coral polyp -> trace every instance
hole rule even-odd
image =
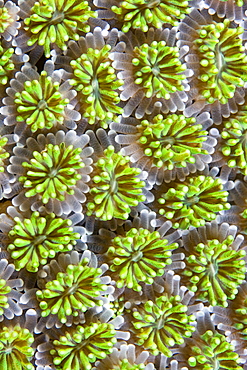
[[[108,369],[115,370],[154,370],[154,365],[148,361],[149,351],[144,351],[137,355],[137,350],[133,344],[128,345],[122,344],[119,349],[113,347],[113,352],[101,361],[97,361],[96,364],[95,370],[110,370]]]
[[[9,232],[9,240],[10,242],[7,249],[10,253],[11,258],[14,260],[15,267],[17,271],[25,267],[28,271],[33,272],[38,271],[39,266],[46,264],[48,258],[54,258],[57,252],[65,252],[71,250],[76,243],[76,239],[79,239],[80,234],[73,232],[73,229],[71,220],[64,220],[61,218],[56,218],[54,213],[43,216],[37,212],[33,212],[30,217],[22,220],[17,217],[14,220],[15,224]]]
[[[108,126],[107,121],[116,120],[117,116],[122,113],[123,109],[117,105],[120,101],[119,93],[116,91],[122,86],[123,82],[116,77],[115,70],[112,66],[112,62],[109,58],[109,54],[111,50],[111,45],[104,45],[101,50],[88,48],[87,53],[83,54],[78,58],[69,62],[73,70],[73,74],[70,83],[79,93],[81,107],[80,108],[83,116],[88,119],[89,124],[93,124],[98,121],[100,121],[100,125],[105,128]]]
[[[143,282],[147,284],[152,284],[155,277],[163,275],[165,270],[166,265],[171,264],[171,251],[177,248],[179,244],[175,243],[169,244],[166,239],[161,239],[159,232],[150,232],[149,230],[141,228],[139,230],[132,228],[124,235],[118,236],[113,239],[112,244],[107,251],[107,257],[110,268],[116,280],[116,284],[118,288],[126,287],[137,291],[141,291],[143,287],[138,283]]]
[[[112,348],[116,341],[115,334],[116,333],[113,325],[108,323],[95,323],[97,322],[84,325],[79,325],[69,329],[58,339],[53,341],[53,348],[50,352],[53,357],[53,362],[57,369],[64,370],[70,368],[74,370],[82,370],[80,369],[90,370],[93,364],[96,360],[105,358],[107,354],[111,353]]]
[[[173,227],[176,228],[186,229],[192,226],[196,227],[203,226],[206,221],[211,221],[215,219],[217,212],[228,209],[229,209],[231,204],[227,203],[228,192],[223,190],[223,185],[220,178],[216,179],[210,176],[198,175],[200,176],[192,177],[183,182],[177,182],[170,184],[166,192],[157,199],[159,206],[159,213],[173,223]]]
[[[185,167],[187,163],[196,163],[195,155],[200,154],[209,154],[206,150],[202,148],[203,142],[207,140],[207,136],[208,132],[203,129],[202,125],[196,124],[196,117],[187,118],[182,115],[171,114],[166,117],[160,114],[153,118],[151,123],[147,120],[143,120],[140,125],[137,125],[137,129],[140,136],[138,140],[145,155],[152,158],[153,164],[157,167],[164,167],[164,169],[172,170],[175,167]]]
[[[48,76],[46,71],[42,71],[39,80],[27,81],[24,84],[24,90],[20,92],[16,92],[14,103],[16,104],[17,114],[16,118],[17,122],[25,121],[26,124],[30,126],[32,132],[35,132],[39,129],[44,129],[42,128],[50,129],[58,123],[62,124],[64,120],[64,110],[70,101],[63,97],[59,90],[60,85],[59,82],[52,82],[52,78]]]
[[[133,51],[133,60],[132,58],[134,80],[135,84],[140,85],[143,89],[147,98],[154,97],[168,99],[170,98],[170,93],[174,93],[176,90],[181,91],[184,89],[182,82],[186,77],[183,73],[186,68],[179,59],[179,49],[176,47],[167,46],[166,41],[153,41],[149,46],[147,43],[143,44],[139,47],[136,46]]]
[[[150,26],[152,26],[160,29],[165,22],[174,26],[178,25],[178,20],[184,18],[185,14],[189,13],[190,9],[188,5],[188,1],[182,1],[180,2],[176,0],[169,1],[161,0],[127,0],[125,1],[121,1],[118,6],[112,6],[111,9],[113,12],[117,14],[118,18],[123,23],[122,32],[128,32],[130,28],[140,28],[143,32],[147,32]]]
[[[9,156],[9,154],[4,147],[7,143],[9,138],[0,136],[0,172],[3,172],[4,170],[4,160],[8,158]]]
[[[27,42],[28,47],[36,43],[39,45],[44,47],[44,52],[46,57],[50,57],[50,47],[54,44],[59,48],[63,50],[67,50],[67,41],[71,39],[74,40],[79,40],[79,33],[83,32],[87,32],[91,29],[87,22],[90,17],[95,17],[98,15],[93,11],[92,11],[87,1],[73,0],[40,0],[36,1],[29,1],[28,4],[30,7],[30,15],[24,19],[24,29],[30,36]]]
[[[12,58],[14,51],[14,49],[9,47],[7,48],[2,44],[0,44],[0,83],[1,85],[5,85],[8,83],[11,72],[13,72],[15,67],[14,62],[13,64]]]
[[[66,147],[65,143],[61,143],[60,145],[47,144],[43,151],[41,153],[36,151],[33,152],[33,158],[28,162],[23,162],[22,165],[26,171],[26,175],[19,177],[19,180],[27,190],[25,192],[25,197],[31,197],[39,193],[42,198],[42,201],[45,205],[51,199],[55,198],[61,201],[65,199],[64,193],[73,194],[74,192],[73,187],[82,176],[76,171],[84,167],[80,154],[82,150],[79,148],[74,148],[72,144]]]
[[[0,7],[0,31],[1,35],[6,29],[13,21],[11,16],[8,11],[9,10],[5,7]]]
[[[92,177],[92,182],[90,188],[90,192],[89,201],[87,205],[88,210],[87,213],[88,216],[94,215],[98,218],[104,221],[113,219],[113,217],[123,219],[123,220],[127,219],[131,210],[130,207],[135,206],[146,199],[142,193],[142,189],[146,184],[137,176],[141,174],[141,169],[130,167],[130,161],[129,157],[116,153],[114,148],[111,144],[104,152],[103,156],[98,159],[94,166]]]
[[[216,363],[219,369],[231,369],[241,370],[242,368],[240,365],[240,359],[237,353],[234,353],[234,348],[231,344],[226,341],[226,337],[219,333],[208,330],[203,334],[201,335],[199,339],[190,347],[191,355],[188,359],[188,364],[190,368],[195,368],[199,370],[213,369]]]
[[[28,329],[17,326],[12,327],[10,326],[1,328],[0,335],[0,365],[1,369],[6,370],[33,370],[34,366],[31,361],[35,350],[31,347],[34,341],[34,337],[33,336]]]
[[[239,285],[244,281],[246,270],[246,263],[243,258],[246,254],[245,250],[236,250],[232,247],[234,240],[234,236],[230,235],[220,243],[218,239],[208,240],[207,244],[200,243],[194,247],[193,253],[186,257],[186,266],[182,274],[186,276],[189,281],[188,288],[195,292],[197,298],[203,300],[203,301],[208,300],[211,305],[228,306],[227,299],[233,300],[237,294]]]
[[[0,315],[3,315],[5,309],[9,307],[8,299],[7,295],[11,292],[11,287],[7,285],[7,283],[4,279],[0,279]]]
[[[198,78],[200,79],[200,92],[207,102],[211,104],[217,100],[224,105],[228,100],[233,97],[237,86],[242,88],[247,80],[247,57],[245,53],[245,49],[242,43],[241,36],[245,30],[240,27],[231,27],[230,20],[226,19],[221,23],[214,23],[201,26],[198,30],[198,38],[193,42],[198,52],[200,63],[200,73]]]
[[[19,22],[16,21],[19,19],[18,13],[19,11],[19,7],[15,5],[13,1],[7,0],[8,1],[1,0],[0,3],[0,32],[1,38],[3,38],[7,41],[11,41],[13,37],[17,35],[17,30],[20,26]]]
[[[231,168],[237,168],[245,175],[247,175],[247,147],[246,143],[247,139],[247,107],[244,103],[244,105],[240,107],[238,112],[223,121],[224,126],[221,132],[221,139],[219,148],[223,155],[227,161],[227,165]]]
[[[181,303],[181,299],[179,295],[176,296],[165,294],[157,298],[156,298],[154,302],[149,300],[139,307],[133,313],[133,323],[134,331],[137,337],[137,344],[149,350],[152,354],[157,355],[162,353],[168,357],[171,357],[172,353],[169,347],[173,347],[176,344],[180,344],[184,343],[184,338],[190,337],[195,329],[196,328],[189,323],[194,321],[195,319],[194,315],[187,315],[187,306]]]
[[[44,289],[36,292],[37,299],[40,301],[39,305],[42,311],[40,316],[45,317],[52,315],[57,315],[59,320],[63,324],[67,322],[67,317],[72,315],[76,317],[80,312],[84,312],[95,305],[101,306],[103,302],[99,299],[101,291],[105,291],[107,288],[101,281],[100,276],[103,271],[99,268],[90,267],[88,264],[89,260],[85,258],[80,261],[78,265],[68,265],[65,272],[58,272],[55,280],[48,281],[45,285]]]

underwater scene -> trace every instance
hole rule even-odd
[[[0,370],[247,370],[247,60],[247,0],[0,0],[0,350]]]

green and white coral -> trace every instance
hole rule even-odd
[[[30,127],[32,132],[35,132],[39,129],[50,129],[58,124],[63,124],[65,115],[64,111],[69,102],[69,99],[63,97],[60,91],[60,85],[58,81],[52,81],[52,77],[47,75],[47,71],[42,71],[38,80],[35,79],[31,81],[27,80],[24,84],[23,91],[15,93],[15,97],[14,102],[16,106],[17,114],[16,119],[18,123],[23,121]]]
[[[15,67],[15,66],[12,60],[12,57],[14,53],[14,48],[8,47],[9,48],[5,47],[1,42],[0,47],[0,83],[1,85],[5,85],[8,83],[10,74],[14,71]]]
[[[34,272],[38,271],[39,266],[47,263],[48,258],[54,258],[58,252],[63,252],[70,251],[76,243],[76,239],[80,239],[80,234],[73,231],[72,221],[68,219],[66,220],[56,217],[54,213],[43,216],[38,213],[40,212],[33,212],[29,218],[20,219],[19,217],[14,217],[14,224],[9,232],[9,243],[7,249],[13,261],[17,271],[25,267],[27,271]]]
[[[72,0],[38,0],[30,4],[30,14],[24,20],[24,29],[30,36],[27,42],[28,47],[36,43],[39,45],[44,47],[44,51],[46,58],[50,57],[51,45],[54,44],[62,50],[67,50],[67,42],[70,40],[78,40],[80,33],[89,31],[90,27],[88,21],[90,17],[96,17],[97,15],[90,7],[88,1]]]
[[[172,251],[178,247],[178,243],[173,243],[169,244],[167,240],[162,238],[162,240],[158,231],[150,232],[149,230],[141,228],[140,229],[132,228],[124,234],[126,235],[117,236],[112,240],[111,245],[106,252],[107,260],[116,282],[116,286],[119,288],[126,287],[138,291],[142,290],[141,282],[148,284],[153,284],[155,276],[161,276],[164,274],[166,266],[172,263],[171,257]]]
[[[81,312],[85,312],[90,308],[96,306],[100,306],[104,303],[100,299],[100,294],[107,289],[107,286],[102,282],[100,277],[103,272],[100,268],[91,267],[88,263],[88,258],[83,258],[77,265],[69,264],[66,268],[64,272],[58,272],[55,279],[47,282],[43,290],[38,290],[36,294],[41,310],[41,317],[47,317],[50,315],[57,315],[60,322],[63,324],[67,322],[69,316],[78,316]]]
[[[200,94],[206,99],[207,103],[211,104],[217,101],[223,104],[227,103],[228,100],[233,97],[237,86],[242,88],[247,80],[247,56],[245,53],[245,47],[243,46],[241,37],[244,31],[243,27],[232,27],[230,20],[226,19],[223,22],[219,23],[214,22],[206,25],[202,25],[198,30],[198,38],[194,42],[200,63],[199,81],[200,80],[199,86]]]
[[[145,43],[140,46],[136,46],[133,51],[133,56],[132,60],[134,83],[140,86],[144,91],[146,97],[149,98],[156,96],[158,98],[163,98],[167,100],[170,98],[170,94],[179,91],[183,91],[184,89],[182,82],[186,77],[183,73],[186,68],[179,59],[179,50],[177,47],[167,46],[166,42],[163,40],[158,42],[154,40],[151,44]]]
[[[148,120],[142,120],[138,126],[137,124],[138,136],[139,136],[138,141],[145,155],[151,158],[154,166],[159,168],[162,167],[171,171],[175,167],[186,167],[186,163],[195,163],[196,159],[195,156],[199,154],[208,154],[207,150],[202,148],[203,143],[207,140],[208,131],[204,130],[201,124],[196,124],[196,117],[187,118],[182,115],[172,114],[164,117],[161,113],[153,118],[151,122]]]
[[[34,350],[32,347],[34,340],[33,336],[28,329],[22,328],[18,325],[14,326],[9,325],[8,327],[4,326],[0,331],[0,368],[3,370],[33,370],[34,366],[31,361],[34,354]]]
[[[231,204],[227,203],[228,192],[223,190],[223,184],[220,178],[215,179],[211,176],[199,175],[200,176],[190,177],[184,181],[177,181],[169,184],[169,188],[166,184],[166,191],[158,197],[157,201],[159,209],[158,210],[159,214],[163,216],[172,222],[174,228],[186,229],[192,226],[196,227],[203,226],[205,222],[215,220],[218,212],[229,209]]]
[[[134,207],[146,199],[142,193],[142,189],[145,185],[145,182],[140,179],[141,170],[130,166],[130,157],[121,155],[118,151],[117,154],[113,146],[109,145],[107,149],[104,150],[104,154],[97,161],[94,165],[90,187],[90,192],[89,201],[87,204],[87,216],[95,215],[98,218],[104,221],[111,220],[112,218],[127,219],[132,207]]]
[[[168,295],[167,293],[163,293],[163,295],[155,299],[155,301],[148,300],[137,308],[133,313],[133,319],[132,324],[134,328],[133,330],[137,338],[137,344],[149,350],[154,356],[162,353],[168,357],[173,356],[170,348],[176,344],[180,345],[184,343],[184,338],[190,337],[195,329],[195,327],[191,324],[195,319],[194,315],[188,315],[187,312],[188,307],[181,303],[181,297],[178,295]]]
[[[63,142],[57,146],[50,143],[45,146],[44,150],[40,152],[36,151],[33,152],[33,158],[31,158],[29,162],[23,162],[22,165],[25,170],[25,175],[19,177],[19,180],[23,185],[26,190],[24,195],[27,197],[31,197],[40,194],[43,204],[47,204],[50,199],[56,199],[62,201],[65,199],[65,193],[70,194],[74,194],[73,187],[76,185],[77,181],[81,179],[81,175],[77,171],[85,166],[80,155],[82,148],[74,148],[73,145],[65,146],[67,145]]]
[[[194,246],[193,250],[189,250],[189,255],[185,258],[186,267],[181,273],[187,277],[188,281],[187,287],[195,293],[197,298],[203,301],[207,300],[213,306],[217,305],[226,307],[228,304],[227,299],[233,300],[237,294],[239,285],[244,281],[246,271],[246,263],[243,258],[246,254],[245,250],[235,250],[233,243],[235,238],[231,235],[228,235],[226,239],[221,242],[218,239],[208,240],[206,244],[202,242]]]
[[[132,344],[126,345],[127,344],[122,344],[119,349],[114,348],[111,354],[101,361],[97,361],[95,365],[94,370],[110,370],[108,369],[115,370],[154,370],[154,365],[150,362],[148,362],[149,352],[147,351],[143,351],[140,353],[136,352],[139,350]]]
[[[103,359],[111,352],[113,347],[116,342],[115,334],[116,332],[113,325],[109,323],[93,322],[89,324],[79,325],[75,327],[69,328],[57,339],[53,341],[53,348],[50,352],[53,358],[53,362],[57,370],[66,370],[70,368],[74,370],[89,370],[92,368],[92,364],[98,359]]]
[[[178,26],[178,20],[183,19],[186,14],[189,13],[190,9],[188,1],[181,1],[173,0],[169,1],[163,0],[126,0],[120,2],[119,6],[112,6],[111,9],[117,16],[120,21],[123,22],[122,31],[124,32],[128,32],[130,28],[140,28],[143,32],[147,32],[150,27],[160,28],[167,23],[173,26]]]
[[[89,124],[93,124],[98,121],[103,128],[108,128],[108,121],[116,120],[118,115],[122,113],[123,109],[118,104],[120,101],[120,97],[117,90],[123,85],[123,80],[117,79],[116,72],[109,57],[111,49],[111,45],[105,44],[100,50],[96,49],[88,48],[86,53],[82,54],[79,58],[70,62],[73,72],[72,79],[70,79],[70,83],[78,92],[80,100],[80,110],[83,116],[88,119]]]
[[[9,155],[8,151],[4,148],[5,146],[8,142],[8,138],[6,137],[0,136],[0,172],[4,172],[4,160],[8,158],[10,154]]]
[[[206,370],[213,370],[217,367],[218,369],[227,370],[232,369],[236,370],[240,370],[243,368],[239,365],[241,361],[237,353],[234,352],[234,348],[231,344],[226,341],[226,337],[218,332],[213,332],[212,330],[208,330],[203,334],[202,334],[198,340],[190,347],[190,356],[188,360],[189,369]]]
[[[247,138],[247,107],[245,103],[244,105],[240,106],[237,113],[231,115],[230,117],[223,120],[223,124],[224,126],[220,133],[222,138],[219,142],[219,149],[222,153],[227,164],[230,168],[238,168],[243,175],[247,175],[247,146],[246,142]]]

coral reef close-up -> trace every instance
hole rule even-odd
[[[247,5],[246,0],[0,0],[0,370],[247,370]]]

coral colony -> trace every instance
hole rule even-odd
[[[0,337],[0,370],[247,370],[247,94],[247,0],[0,0]]]

